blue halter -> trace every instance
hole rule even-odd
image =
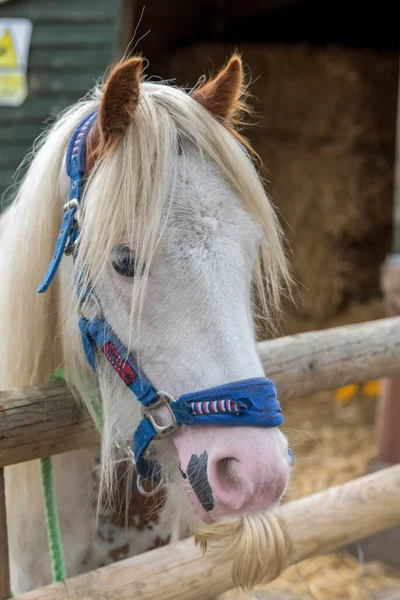
[[[90,366],[96,373],[96,352],[100,350],[116,372],[142,405],[142,418],[133,436],[133,451],[136,470],[143,479],[160,479],[159,466],[145,458],[145,453],[152,440],[166,438],[178,430],[183,425],[206,425],[276,427],[284,422],[274,383],[269,378],[261,377],[243,380],[182,395],[176,400],[167,393],[156,389],[138,367],[126,348],[105,319],[93,291],[87,290],[85,297],[93,300],[98,309],[98,314],[91,320],[80,314],[79,323],[83,347]],[[53,256],[43,280],[37,290],[40,294],[47,290],[53,279],[64,254],[74,254],[79,234],[79,208],[82,197],[86,160],[86,139],[98,113],[97,108],[84,118],[72,134],[67,150],[66,159],[66,168],[70,181],[69,201],[64,205],[64,216],[56,242]],[[161,422],[158,410],[162,407],[168,408],[169,423]],[[293,452],[289,449],[289,462],[294,463]]]

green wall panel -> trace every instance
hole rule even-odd
[[[123,49],[122,32],[124,28],[124,0],[71,0],[64,2],[57,0],[10,0],[4,4],[0,4],[0,19],[13,17],[31,19],[33,26],[28,65],[29,95],[21,107],[0,107],[0,210],[13,198],[10,189],[14,182],[13,175],[36,138],[61,110],[75,102],[87,93],[103,75],[108,66],[121,57]]]

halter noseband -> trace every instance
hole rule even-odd
[[[97,315],[90,320],[80,313],[79,324],[83,347],[90,367],[96,372],[96,351],[100,350],[125,384],[133,393],[142,405],[142,418],[133,436],[133,449],[135,468],[142,478],[160,480],[159,466],[144,457],[151,440],[165,438],[176,432],[183,425],[212,425],[235,426],[276,427],[284,422],[274,383],[266,377],[247,379],[182,395],[176,400],[166,392],[157,390],[138,367],[126,348],[105,319],[93,290],[86,290],[81,301],[88,299],[95,303]],[[64,215],[57,239],[53,256],[43,280],[37,290],[40,294],[47,290],[55,275],[63,255],[75,255],[79,232],[79,208],[82,197],[86,160],[86,138],[99,112],[96,108],[82,120],[73,133],[68,145],[66,157],[66,168],[70,181],[69,201],[64,205]],[[157,418],[160,407],[168,407],[169,421],[166,425]],[[289,462],[294,463],[293,452],[289,449]]]

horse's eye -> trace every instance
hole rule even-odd
[[[115,270],[121,275],[128,277],[133,277],[135,274],[135,256],[133,251],[126,245],[120,245],[113,248],[113,253],[112,264]]]

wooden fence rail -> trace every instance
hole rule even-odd
[[[122,600],[127,599],[146,600],[210,600],[233,587],[229,563],[216,564],[211,554],[202,557],[193,542],[193,538],[182,541],[127,559],[70,579],[65,582],[48,586],[16,597],[16,600],[52,600],[83,599]],[[287,525],[294,547],[292,562],[297,562],[314,555],[332,551],[347,544],[392,527],[400,523],[400,465],[391,467],[284,505],[279,510]]]
[[[372,379],[392,376],[400,373],[400,316],[358,324],[284,337],[259,343],[258,348],[266,374],[276,383],[280,400],[284,401],[318,391],[334,389],[350,383],[360,383]],[[98,442],[98,435],[88,414],[79,409],[64,384],[56,383],[22,390],[0,392],[0,467],[90,446]]]

